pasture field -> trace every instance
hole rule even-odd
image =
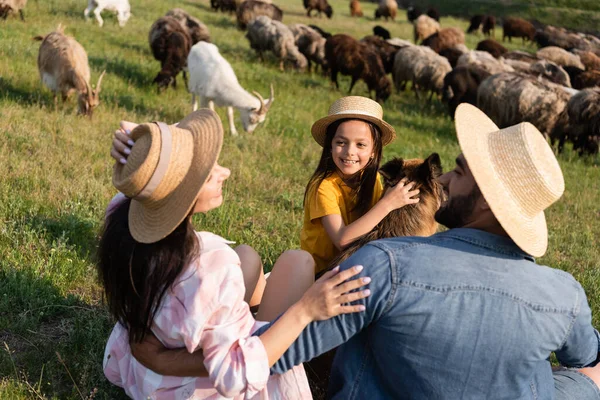
[[[102,302],[102,289],[96,281],[95,253],[104,210],[115,191],[111,184],[112,163],[108,153],[113,133],[121,119],[143,122],[157,120],[174,123],[191,111],[190,98],[180,76],[178,88],[159,95],[151,83],[160,66],[151,54],[146,37],[152,22],[173,7],[182,7],[208,24],[214,42],[232,65],[244,87],[267,96],[270,82],[275,86],[275,101],[264,124],[251,135],[243,133],[238,121],[239,137],[226,136],[220,163],[233,171],[226,185],[224,206],[194,220],[198,229],[211,231],[237,242],[251,244],[261,255],[268,271],[278,255],[286,249],[299,247],[303,191],[320,155],[320,148],[310,137],[310,124],[327,113],[329,105],[348,90],[349,78],[339,80],[344,92],[331,89],[328,80],[321,75],[278,70],[278,61],[271,57],[261,65],[231,16],[210,11],[207,0],[131,0],[133,16],[124,29],[119,28],[115,17],[106,11],[104,28],[83,20],[84,0],[30,1],[25,11],[26,23],[12,17],[0,24],[0,399],[124,399],[123,393],[107,383],[100,369],[104,347],[113,323]],[[581,159],[568,148],[559,158],[565,176],[566,191],[562,199],[547,212],[551,248],[539,262],[569,271],[583,284],[594,312],[596,326],[600,325],[600,163],[598,157]],[[41,85],[36,64],[39,43],[30,38],[50,32],[60,23],[66,25],[66,33],[75,36],[88,52],[94,85],[102,70],[107,70],[100,96],[102,102],[91,119],[77,116],[75,98],[55,110],[51,93]],[[445,169],[452,168],[459,149],[445,106],[435,99],[430,105],[409,93],[393,94],[384,106],[385,119],[397,129],[398,139],[383,151],[386,160],[396,156],[411,158],[440,153]],[[375,3],[362,3],[366,18],[350,19],[347,0],[332,0],[334,19],[307,19],[300,0],[280,0],[285,23],[315,23],[327,30],[362,37],[372,32]],[[398,22],[379,22],[399,38],[412,38],[412,29],[402,11]],[[442,25],[466,28],[466,20],[442,18]],[[367,95],[365,84],[359,81],[352,94]],[[481,37],[467,36],[467,45],[473,49]],[[520,48],[518,39],[509,48]],[[225,122],[225,110],[218,111]]]

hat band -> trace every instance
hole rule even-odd
[[[330,116],[348,114],[355,114],[367,116],[375,118],[380,119],[383,117],[381,116],[377,116],[373,114],[365,112],[364,110],[342,110],[336,112],[332,114],[330,114]]]
[[[161,132],[161,147],[158,164],[153,174],[148,182],[141,192],[134,197],[134,199],[139,201],[148,199],[159,185],[164,177],[167,171],[169,165],[172,148],[172,135],[169,127],[165,123],[159,122],[155,122],[158,126]]]

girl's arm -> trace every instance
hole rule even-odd
[[[338,214],[332,214],[321,217],[321,222],[333,244],[340,250],[355,240],[371,231],[389,212],[409,204],[414,204],[419,202],[418,198],[413,199],[412,197],[418,194],[420,190],[411,190],[415,183],[407,183],[406,179],[403,179],[395,186],[387,190],[382,198],[366,213],[355,221],[346,226],[343,221],[342,216]]]

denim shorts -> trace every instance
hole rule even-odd
[[[600,400],[600,388],[587,376],[575,369],[568,369],[564,368],[553,372],[555,388],[555,400]]]

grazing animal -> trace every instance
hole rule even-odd
[[[477,93],[479,86],[483,80],[490,76],[490,73],[476,65],[462,65],[456,67],[444,77],[443,100],[448,103],[449,116],[454,119],[455,111],[459,104],[465,102],[473,105],[477,105]]]
[[[84,16],[87,21],[89,14],[93,9],[94,14],[99,25],[101,28],[103,25],[103,20],[101,16],[102,11],[105,9],[116,12],[118,21],[120,27],[124,27],[131,15],[129,0],[88,0],[88,5],[84,12]]]
[[[373,34],[376,36],[378,36],[385,40],[391,39],[391,37],[390,32],[386,29],[378,25],[374,27],[373,28]]]
[[[558,127],[564,127],[567,121],[566,115],[562,113],[571,95],[567,88],[547,82],[540,82],[534,77],[518,73],[501,73],[490,76],[481,83],[478,90],[477,107],[483,111],[501,128],[507,127],[523,122],[530,122],[548,138],[551,134],[552,130]]]
[[[398,48],[377,36],[371,35],[372,36],[367,36],[360,40],[363,43],[369,46],[378,53],[380,57],[384,67],[386,73],[391,73],[393,68],[394,58]]]
[[[271,84],[271,92],[269,100],[264,100],[260,94],[256,92],[249,93],[240,85],[234,71],[229,63],[219,52],[218,48],[212,43],[200,42],[192,47],[188,59],[188,66],[190,75],[189,84],[189,90],[192,94],[193,112],[198,108],[197,96],[199,97],[201,107],[208,107],[214,110],[214,106],[227,107],[227,114],[230,131],[232,135],[237,135],[233,115],[233,108],[239,110],[243,128],[247,133],[252,133],[259,123],[263,122],[274,100],[273,86]]]
[[[282,21],[283,17],[283,11],[275,5],[255,0],[245,0],[237,9],[236,15],[237,21],[237,25],[240,30],[245,30],[250,22],[260,16],[266,16],[273,20]]]
[[[458,58],[457,66],[462,65],[475,65],[485,70],[491,74],[494,74],[502,72],[512,72],[515,70],[509,64],[505,63],[503,59],[495,59],[489,52],[475,50],[464,54]]]
[[[571,97],[567,104],[566,111],[569,121],[565,130],[555,129],[551,135],[551,141],[554,146],[555,141],[559,141],[558,151],[561,152],[567,139],[573,142],[573,149],[577,151],[580,155],[587,154],[598,154],[600,145],[600,88],[592,88],[580,91]]]
[[[455,46],[443,49],[438,54],[446,58],[447,58],[452,68],[456,67],[459,58],[469,50],[465,51],[464,50],[464,49],[459,46]]]
[[[507,36],[510,43],[512,41],[512,37],[521,37],[524,45],[525,40],[533,41],[536,33],[536,30],[533,24],[521,18],[509,18],[504,19],[503,26],[503,42]]]
[[[311,18],[311,13],[314,9],[318,12],[318,16],[321,17],[322,12],[330,19],[333,14],[333,10],[331,6],[326,0],[303,0],[304,7],[307,11],[307,16]]]
[[[470,20],[470,24],[466,31],[468,35],[469,34],[479,31],[485,17],[484,15],[478,14],[473,16],[472,16]]]
[[[514,51],[510,51],[506,53],[504,53],[502,57],[505,59],[509,59],[526,62],[530,64],[539,61],[539,58],[535,55],[523,51],[519,51],[518,50]]]
[[[73,38],[64,34],[64,29],[60,24],[57,29],[44,37],[38,35],[33,39],[42,41],[37,60],[40,77],[42,81],[54,94],[55,107],[57,107],[57,93],[61,94],[63,102],[75,91],[78,95],[78,113],[91,117],[94,109],[100,104],[99,94],[103,77],[105,73],[104,70],[98,79],[95,90],[90,86],[90,71],[87,54],[82,46]]]
[[[18,12],[22,21],[24,21],[24,15],[23,10],[27,4],[27,0],[0,0],[0,18],[6,19],[9,14]]]
[[[235,13],[237,9],[238,4],[237,4],[236,0],[211,0],[211,6],[215,11],[220,10],[222,11],[220,12],[227,12],[230,14]]]
[[[415,43],[428,37],[439,31],[441,29],[439,23],[433,19],[426,15],[421,15],[413,22],[414,38]]]
[[[465,36],[463,31],[457,28],[451,27],[449,28],[444,28],[424,39],[422,43],[423,46],[427,46],[433,49],[437,53],[444,49],[457,46],[465,43]]]
[[[537,51],[536,56],[539,58],[548,60],[553,62],[564,67],[564,66],[577,67],[575,68],[585,69],[585,67],[581,61],[580,57],[561,48],[554,46],[548,46],[550,47],[545,47]]]
[[[292,63],[297,70],[304,71],[308,65],[307,59],[299,50],[295,43],[294,35],[288,27],[279,21],[273,20],[266,16],[260,16],[250,22],[246,36],[250,43],[251,48],[255,50],[261,60],[264,60],[263,55],[263,51],[271,51],[280,61],[280,70],[284,71],[284,62],[288,61]]]
[[[331,81],[339,88],[337,77],[338,72],[352,77],[350,88],[348,93],[350,94],[356,82],[361,79],[367,84],[369,92],[375,91],[377,101],[384,101],[391,95],[391,82],[387,76],[379,54],[369,46],[347,35],[341,34],[337,34],[327,39],[325,46],[325,55],[330,69]]]
[[[439,22],[440,20],[440,16],[439,12],[436,8],[432,7],[431,7],[427,10],[426,15]]]
[[[542,78],[554,83],[567,87],[572,87],[569,75],[562,67],[550,61],[546,60],[541,60],[535,63],[530,64],[528,70],[524,71],[525,72]]]
[[[310,25],[310,24],[307,26],[318,32],[320,35],[326,39],[332,36],[332,34],[323,30],[319,27],[315,25]]]
[[[170,85],[176,89],[176,78],[179,73],[183,71],[185,86],[187,86],[187,77],[185,69],[187,63],[187,59],[192,43],[191,39],[186,28],[180,24],[178,20],[169,16],[158,18],[151,27],[148,38],[149,42],[154,58],[161,63],[161,70],[152,82],[157,84],[158,91],[165,89]]]
[[[509,51],[505,47],[493,39],[486,39],[479,42],[476,48],[476,50],[482,51],[486,51],[491,54],[494,58],[498,58]]]
[[[573,74],[572,72],[570,73],[572,88],[580,90],[587,88],[597,87],[600,86],[600,71],[592,70],[590,71],[582,71],[578,73]],[[567,69],[573,72],[574,68],[572,67],[564,67],[566,71]]]
[[[363,13],[360,2],[357,0],[352,0],[350,3],[350,15],[353,17],[363,17]]]
[[[412,23],[422,14],[421,10],[417,7],[413,6],[411,6],[407,8],[407,20]]]
[[[495,33],[496,19],[493,15],[488,15],[484,17],[482,24],[482,31],[484,35],[489,36],[494,36],[495,38]]]
[[[384,182],[384,192],[397,184],[404,178],[415,184],[414,188],[419,190],[419,202],[392,211],[368,233],[346,246],[339,256],[331,262],[330,268],[335,267],[352,255],[361,247],[372,241],[386,238],[410,236],[430,236],[437,232],[438,225],[434,217],[443,199],[443,189],[438,179],[442,174],[442,166],[438,153],[433,153],[426,159],[407,159],[395,158],[383,165],[379,170]]]
[[[419,89],[431,92],[430,101],[434,94],[441,94],[443,89],[443,82],[444,78],[452,69],[448,61],[445,57],[439,55],[427,46],[409,46],[403,48],[398,51],[395,57],[393,69],[393,75],[395,86],[398,91],[404,90],[407,82],[412,82],[412,87],[416,97],[419,98]]]
[[[397,14],[398,5],[395,0],[380,0],[379,5],[375,12],[375,16],[374,17],[376,20],[380,18],[384,18],[387,22],[390,17],[393,22]]]
[[[294,36],[295,43],[301,53],[306,57],[308,64],[308,71],[311,72],[311,61],[321,66],[323,72],[325,72],[328,68],[325,56],[325,45],[326,39],[315,30],[306,25],[300,24],[294,24],[289,26]]]
[[[210,33],[208,27],[196,18],[190,15],[184,10],[180,8],[176,8],[167,12],[164,16],[169,16],[175,18],[187,31],[192,40],[192,44],[196,44],[200,41],[210,42]]]
[[[581,50],[577,49],[573,49],[573,53],[579,56],[581,61],[585,67],[586,70],[600,70],[600,57],[594,53],[590,51]]]

